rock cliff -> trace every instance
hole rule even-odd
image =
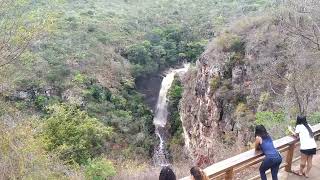
[[[316,60],[319,56],[319,51],[302,34],[309,32],[305,25],[310,23],[304,15],[296,12],[294,18],[288,13],[284,13],[278,16],[264,16],[241,20],[214,38],[205,51],[198,60],[195,67],[192,67],[184,79],[184,91],[180,106],[181,121],[183,125],[186,147],[195,161],[200,165],[206,165],[230,156],[244,150],[249,147],[253,137],[253,128],[256,122],[256,111],[283,111],[287,119],[293,119],[297,113],[312,113],[317,109],[314,105],[318,96],[317,91],[318,87],[316,78],[318,74],[319,64]],[[285,126],[279,125],[279,127],[269,128],[275,131],[283,131]],[[304,25],[298,24],[303,19]],[[284,125],[288,122],[278,122]],[[309,86],[315,88],[302,88]]]

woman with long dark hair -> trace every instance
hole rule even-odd
[[[312,167],[312,159],[316,152],[317,145],[315,141],[313,132],[309,124],[307,123],[306,116],[298,116],[296,122],[296,127],[294,132],[290,127],[289,129],[294,136],[300,138],[300,148],[301,156],[300,167],[299,171],[294,171],[295,174],[301,176],[303,175],[307,177]]]
[[[162,168],[159,176],[159,180],[176,180],[176,177],[173,171],[170,167],[166,166]]]
[[[282,157],[274,146],[272,138],[271,138],[267,132],[267,131],[263,125],[257,125],[255,129],[255,138],[256,136],[255,144],[255,148],[256,150],[260,150],[264,153],[265,157],[259,169],[260,173],[260,176],[262,180],[267,180],[266,174],[265,172],[269,169],[271,169],[272,179],[274,180],[278,180],[277,173],[278,175],[279,168],[282,161]]]
[[[190,169],[190,173],[191,175],[193,180],[209,180],[208,176],[203,172],[203,170],[198,167],[193,167]]]

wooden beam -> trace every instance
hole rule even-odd
[[[286,163],[287,165],[285,167],[285,171],[287,172],[291,172],[293,157],[295,148],[295,144],[291,144],[290,143],[289,148],[287,152],[286,159]]]
[[[234,174],[233,169],[230,169],[226,171],[225,180],[233,180]]]

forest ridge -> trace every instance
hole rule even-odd
[[[201,80],[193,78],[197,71],[201,69],[201,54],[207,54],[213,43],[221,46],[215,49],[221,56],[225,53],[242,62],[249,48],[265,52],[264,46],[254,47],[246,33],[232,29],[233,25],[245,18],[253,17],[260,20],[247,22],[257,25],[268,22],[260,19],[274,19],[279,12],[296,12],[297,8],[295,1],[287,1],[293,6],[279,6],[279,1],[259,0],[172,0],[122,0],[95,0],[53,0],[49,1],[31,0],[0,0],[0,160],[0,179],[115,179],[125,179],[135,173],[137,177],[155,177],[153,173],[146,173],[152,166],[152,154],[158,141],[154,133],[153,119],[154,113],[144,100],[144,95],[138,91],[135,84],[139,78],[147,78],[153,75],[161,75],[166,70],[180,65],[186,61],[192,64],[188,76],[193,80],[186,84],[183,79],[176,77],[169,92],[169,118],[168,122],[169,138],[168,148],[173,165],[181,163],[187,154],[178,153],[185,147],[183,126],[188,126],[180,121],[184,116],[182,102],[188,102],[184,95],[189,87],[194,87],[192,83],[199,82],[197,86],[201,86]],[[256,114],[247,113],[250,109],[244,101],[237,101],[236,105],[241,117],[249,117],[254,121],[263,122],[268,118],[278,122],[285,118],[287,112],[268,109],[269,105],[278,101],[272,93],[264,92],[259,97],[265,106]],[[319,50],[318,33],[317,28],[312,35],[312,29],[291,27],[291,33],[296,33],[298,37],[308,37],[311,44],[305,47],[308,56],[317,57],[312,49]],[[218,93],[227,88],[230,93],[236,90],[227,84],[231,82],[226,70],[226,76],[211,78],[209,86]],[[317,20],[314,24],[306,19],[298,21],[308,27],[318,27],[317,10],[310,15]],[[312,101],[310,102],[313,122],[317,122],[320,116]],[[313,68],[308,75],[299,77],[311,77],[317,71]],[[304,105],[298,103],[299,111],[305,110]],[[224,137],[225,144],[230,143],[230,137]],[[283,83],[273,87],[282,90]],[[256,30],[251,33],[261,33],[265,37],[269,36]],[[298,51],[292,47],[285,52]],[[279,65],[291,63],[283,60]],[[264,71],[263,77],[272,72]],[[306,91],[296,88],[297,93]],[[310,8],[310,4],[306,3],[306,9]],[[288,78],[281,73],[280,78]],[[225,60],[230,66],[235,65]],[[225,93],[220,97],[228,97]],[[318,97],[315,93],[311,97]]]

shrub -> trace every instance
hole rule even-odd
[[[183,88],[182,85],[177,76],[176,76],[168,93],[169,105],[169,110],[170,114],[168,120],[170,124],[170,132],[171,138],[169,142],[168,147],[170,152],[173,152],[173,155],[177,155],[176,151],[177,152],[182,152],[179,150],[181,150],[184,144],[184,140],[182,135],[183,131],[182,127],[182,123],[180,119],[179,108],[179,104],[182,97]],[[174,157],[175,159],[179,158],[181,155],[180,153],[178,156]]]
[[[57,65],[52,65],[48,68],[51,69],[47,72],[46,77],[48,82],[53,84],[57,86],[62,86],[65,79],[69,76],[70,72],[70,68],[69,70],[68,67],[63,64],[59,64]],[[57,63],[62,63],[60,62],[54,62]]]
[[[237,105],[236,109],[236,113],[239,114],[246,113],[244,112],[248,111],[248,107],[246,106],[247,105],[241,102]]]
[[[311,113],[309,117],[307,117],[308,122],[312,125],[320,123],[320,112],[315,112]]]
[[[46,96],[39,95],[41,96],[37,96],[35,100],[35,105],[38,109],[42,110],[47,104],[47,102],[48,100]]]
[[[216,39],[216,44],[217,44],[219,48],[221,48],[222,51],[233,51],[237,52],[243,49],[244,45],[245,44],[241,43],[241,39],[238,35],[227,32],[226,32],[222,34]]]
[[[284,121],[285,120],[285,116],[283,112],[276,112],[264,111],[262,112],[257,112],[256,115],[256,124],[263,124],[268,122],[273,123],[279,123]]]
[[[182,96],[183,89],[180,81],[179,81],[176,76],[175,78],[170,89],[169,90],[168,94],[169,104],[169,109],[170,113],[169,118],[171,135],[174,136],[180,137],[182,132],[182,125],[180,120],[179,109],[179,103]]]
[[[16,101],[15,103],[15,107],[19,110],[23,110],[27,108],[28,106],[27,102],[23,101]],[[0,115],[1,117],[1,112]]]
[[[168,94],[169,98],[169,99],[173,105],[177,107],[179,102],[182,97],[183,88],[181,84],[181,82],[176,79],[175,78],[174,82],[173,82]]]
[[[243,57],[244,59],[244,54],[243,54],[239,52],[235,52],[234,54],[233,52],[230,58],[230,62],[228,63],[232,68],[236,65],[244,64]]]
[[[105,126],[96,119],[90,117],[84,112],[73,106],[65,104],[57,105],[50,106],[48,109],[49,116],[44,119],[44,125],[43,130],[41,134],[43,141],[47,150],[57,152],[60,156],[60,158],[72,164],[75,163],[81,164],[85,163],[88,159],[93,157],[98,154],[102,151],[105,140],[111,135],[112,129]]]
[[[233,52],[229,55],[230,59],[229,57],[225,62],[225,64],[223,68],[223,76],[225,79],[229,79],[232,78],[232,74],[233,68],[237,66],[237,65],[241,65],[244,64],[243,57],[244,59],[244,51],[243,53],[239,52]]]
[[[57,103],[61,100],[61,98],[57,96],[48,96],[50,97],[43,95],[39,95],[38,97],[37,95],[34,101],[34,104],[37,109],[38,107],[38,110],[45,111],[45,108],[50,105]]]
[[[244,54],[245,50],[245,43],[242,41],[241,40],[239,37],[234,37],[233,41],[229,49],[229,51],[232,51],[240,54]]]
[[[277,112],[266,111],[256,112],[256,117],[255,124],[259,124],[264,125],[271,135],[273,135],[274,138],[279,138],[286,134],[287,125],[291,124],[290,123],[290,120],[285,118],[285,116],[284,112],[281,111]]]
[[[86,75],[79,73],[77,73],[74,77],[73,81],[79,84],[83,84],[84,83],[88,80],[87,79]]]
[[[185,48],[185,53],[189,61],[191,61],[195,62],[200,54],[204,51],[205,47],[208,42],[206,41],[197,41],[189,43],[188,43]]]
[[[92,84],[94,85],[90,85],[85,92],[85,96],[88,101],[90,101],[101,102],[105,100],[110,101],[112,95],[110,91],[106,88],[97,84]]]
[[[85,167],[85,176],[87,180],[104,180],[116,175],[116,171],[112,163],[112,162],[102,158],[96,158],[98,159],[89,160],[86,166]]]
[[[265,103],[269,101],[270,97],[271,98],[269,93],[267,92],[262,92],[259,98],[259,102],[261,103]]]
[[[211,79],[210,84],[212,92],[213,91],[215,91],[220,87],[221,83],[221,78],[219,76],[215,76]]]
[[[0,122],[0,155],[1,159],[0,168],[0,179],[68,179],[72,179],[72,174],[80,173],[74,171],[73,167],[66,167],[53,153],[48,153],[43,149],[43,145],[39,139],[35,138],[37,132],[35,129],[39,121],[35,119],[31,119],[24,116],[25,119],[20,121],[16,123],[14,127],[9,127],[2,122]],[[19,114],[11,114],[15,116]]]

